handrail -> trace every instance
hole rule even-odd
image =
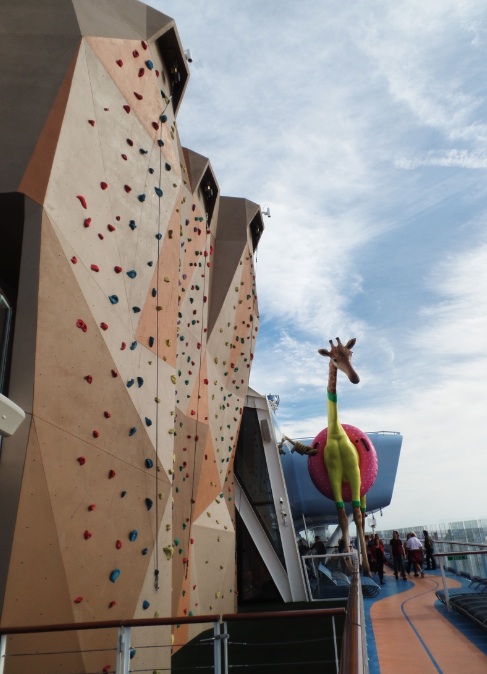
[[[368,670],[368,662],[366,650],[363,600],[359,575],[358,561],[354,566],[346,612],[344,631],[342,643],[339,674],[367,674]]]
[[[334,608],[302,610],[266,612],[252,612],[236,614],[223,614],[221,617],[223,622],[228,622],[273,618],[289,618],[308,617],[331,616],[342,615],[346,614],[346,609],[343,607],[334,607]]]
[[[188,616],[157,618],[135,619],[70,623],[66,623],[45,625],[25,626],[0,626],[0,633],[7,635],[29,633],[58,632],[69,631],[77,631],[93,629],[109,629],[125,627],[163,626],[179,624],[202,623],[212,623],[220,621],[220,616],[216,614],[214,615]]]

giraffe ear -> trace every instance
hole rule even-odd
[[[325,356],[331,357],[331,353],[326,349],[319,349],[318,352],[320,355]]]
[[[346,343],[346,348],[349,349],[353,348],[356,342],[356,338],[351,338],[347,344]]]

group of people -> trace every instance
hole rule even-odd
[[[423,529],[424,546],[414,532],[409,532],[404,544],[400,537],[399,532],[395,530],[390,541],[390,555],[396,580],[402,575],[403,580],[407,580],[406,573],[409,574],[413,568],[415,577],[424,577],[423,562],[426,563],[426,569],[436,570],[436,562],[433,556],[433,541],[427,531]],[[386,560],[383,543],[378,534],[371,536],[366,536],[368,560],[370,568],[379,574],[380,583],[384,584],[384,565]]]

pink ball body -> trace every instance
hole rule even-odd
[[[342,424],[343,429],[357,450],[359,458],[361,481],[360,496],[366,495],[376,478],[378,469],[378,461],[376,451],[372,442],[364,432],[357,428],[348,424]],[[324,459],[324,452],[327,440],[327,427],[317,435],[312,444],[318,450],[316,454],[308,457],[308,469],[311,479],[315,486],[323,495],[331,500],[335,501]],[[343,502],[351,502],[352,498],[351,488],[349,482],[343,482],[342,487]]]

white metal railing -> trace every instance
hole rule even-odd
[[[450,570],[457,574],[473,579],[487,579],[487,545],[483,544],[477,544],[449,541],[434,541],[435,546],[443,548],[441,552],[435,552],[433,556],[438,560],[443,584],[445,602],[448,612],[452,612],[449,596],[449,592],[446,580],[446,570]]]

